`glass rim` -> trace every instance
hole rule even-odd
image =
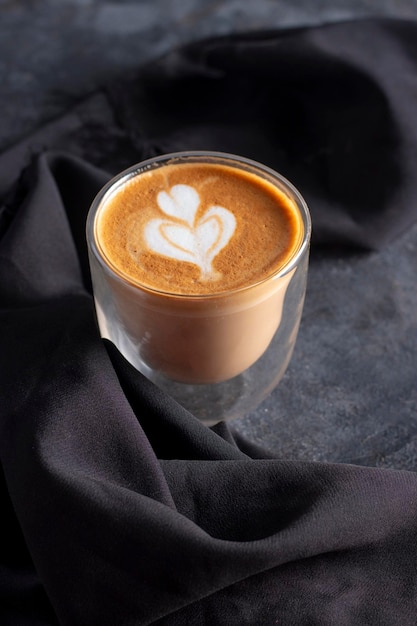
[[[106,272],[119,281],[151,295],[186,300],[208,300],[242,293],[282,277],[292,271],[297,265],[309,248],[312,228],[310,212],[307,204],[303,197],[296,187],[284,176],[268,166],[249,158],[221,151],[190,150],[167,153],[146,159],[128,167],[114,176],[101,188],[92,201],[87,216],[86,227],[87,243],[95,257]],[[278,185],[281,191],[290,197],[295,204],[301,217],[304,231],[297,246],[287,261],[283,266],[260,279],[239,287],[226,289],[202,294],[188,294],[162,290],[147,285],[116,269],[101,249],[96,236],[96,225],[99,211],[104,205],[107,199],[120,187],[136,176],[146,172],[170,163],[191,162],[199,162],[204,160],[216,163],[222,162],[226,165],[238,167],[267,178],[271,182]]]

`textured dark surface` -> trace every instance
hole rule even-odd
[[[234,421],[238,431],[284,458],[345,462],[416,470],[417,392],[415,384],[417,365],[417,225],[378,252],[346,255],[313,253],[304,315],[294,356],[282,383],[256,413]],[[2,121],[0,125],[0,148],[4,149],[45,122],[62,114],[104,84],[181,44],[214,34],[340,21],[357,17],[380,15],[417,19],[417,1],[385,2],[358,1],[350,3],[350,8],[335,8],[332,2],[298,2],[296,9],[291,2],[256,1],[245,4],[238,2],[210,2],[201,0],[116,3],[81,0],[56,3],[49,0],[41,2],[0,1],[0,94],[2,106]]]
[[[354,0],[338,6],[331,0],[312,2],[308,0],[251,0],[243,3],[238,0],[158,0],[107,2],[96,0],[0,0],[0,73],[2,120],[0,127],[0,146],[5,146],[38,125],[41,120],[50,119],[63,112],[73,103],[96,89],[100,85],[143,63],[187,42],[213,35],[270,28],[310,25],[368,16],[392,16],[404,18],[417,18],[417,0]]]

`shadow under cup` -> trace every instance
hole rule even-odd
[[[87,239],[97,318],[101,336],[112,341],[123,355],[133,366],[207,424],[244,415],[255,409],[280,381],[291,358],[301,318],[306,286],[311,225],[308,208],[300,194],[286,179],[267,167],[242,157],[214,152],[181,152],[157,157],[134,166],[115,177],[99,193],[92,204],[87,221]],[[110,196],[133,177],[165,165],[184,162],[221,164],[244,170],[270,182],[288,197],[298,210],[302,228],[299,244],[284,266],[265,279],[238,289],[206,295],[181,295],[163,292],[133,282],[115,271],[106,260],[97,241],[97,217]]]

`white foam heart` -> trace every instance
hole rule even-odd
[[[174,217],[177,221],[157,218],[150,220],[145,226],[144,235],[147,246],[154,252],[175,260],[191,262],[199,266],[203,279],[211,279],[216,275],[212,267],[212,263],[216,255],[227,245],[236,228],[236,220],[233,214],[228,209],[218,206],[211,206],[195,225],[195,219],[200,200],[197,191],[188,185],[176,185],[170,189],[170,193],[162,192],[158,194],[158,204],[165,214]]]
[[[185,221],[191,226],[193,225],[200,201],[197,191],[192,186],[181,184],[177,184],[171,188],[169,193],[162,191],[158,193],[157,198],[158,205],[165,214]]]

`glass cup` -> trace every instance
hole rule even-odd
[[[285,372],[293,352],[301,318],[306,287],[311,226],[308,207],[297,189],[281,175],[261,164],[243,157],[216,152],[191,151],[166,154],[140,163],[119,174],[106,184],[93,201],[87,220],[87,240],[97,319],[101,336],[111,341],[134,367],[175,399],[198,418],[208,424],[245,415],[256,408],[277,385]],[[283,266],[269,276],[236,289],[203,295],[167,293],[140,283],[117,271],[107,259],[97,237],[97,221],[107,201],[134,177],[170,164],[183,162],[225,165],[248,172],[271,183],[288,197],[298,211],[302,229],[298,244]]]

